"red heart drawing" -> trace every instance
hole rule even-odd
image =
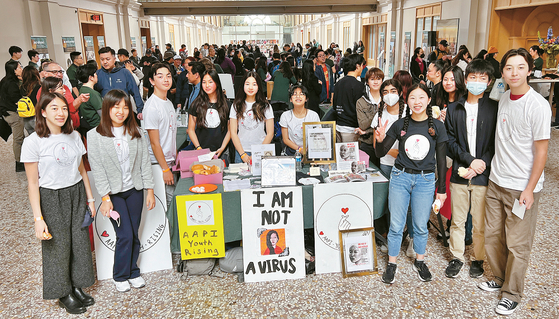
[[[319,235],[324,235],[324,232],[322,231],[320,231]]]
[[[198,207],[201,208],[200,204]]]
[[[416,139],[416,142],[419,142],[419,139]]]
[[[104,232],[100,235],[103,237],[109,237],[109,233],[108,235],[107,231],[102,231]]]
[[[408,149],[406,149],[406,152],[408,152]]]
[[[344,214],[346,214],[348,212],[349,208],[343,208],[341,209]]]
[[[194,216],[190,215],[191,218]]]

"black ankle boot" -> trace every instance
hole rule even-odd
[[[70,294],[66,296],[59,299],[59,306],[66,309],[67,312],[71,314],[80,314],[86,312],[87,310],[83,305],[81,301],[71,293]]]
[[[95,302],[94,298],[89,295],[86,293],[80,288],[73,287],[72,292],[76,298],[82,302],[83,306],[87,307],[93,305]]]

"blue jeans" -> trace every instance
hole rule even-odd
[[[399,255],[408,208],[411,202],[412,217],[414,237],[414,251],[421,255],[425,253],[427,243],[428,233],[427,225],[430,215],[435,189],[435,173],[417,174],[410,174],[393,167],[392,170],[389,188],[389,207],[391,215],[390,226],[388,237],[389,256],[395,257]]]
[[[411,211],[408,211],[406,222],[409,237],[413,240],[413,226],[412,222]],[[384,174],[386,176],[390,179],[392,168],[393,166],[386,165],[384,164],[380,164],[380,169]],[[385,213],[389,213],[389,211]],[[388,211],[388,206],[387,209]]]
[[[235,151],[235,163],[243,163],[243,160],[242,160],[240,155],[238,151]],[[249,156],[251,156],[251,152],[247,152],[245,153]]]

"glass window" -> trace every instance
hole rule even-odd
[[[424,20],[425,20],[424,23],[424,29],[422,30],[427,31],[434,31],[431,28],[432,22],[431,24],[432,20],[432,17],[425,17]]]
[[[415,47],[416,47],[420,46],[422,42],[423,30],[423,18],[419,18],[417,19],[416,34],[416,42]]]

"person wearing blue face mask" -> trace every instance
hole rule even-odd
[[[498,104],[489,98],[489,93],[484,93],[493,72],[493,68],[487,61],[480,59],[475,59],[467,67],[465,71],[467,94],[448,106],[445,123],[449,140],[448,145],[448,155],[453,159],[452,173],[450,182],[452,217],[451,221],[449,249],[453,256],[445,272],[446,276],[450,278],[457,277],[465,261],[464,255],[465,249],[465,226],[469,211],[471,212],[473,225],[473,260],[471,264],[469,273],[471,278],[477,278],[484,274],[483,264],[485,256],[485,200],[489,178],[491,162],[495,151],[495,128],[496,130]]]

